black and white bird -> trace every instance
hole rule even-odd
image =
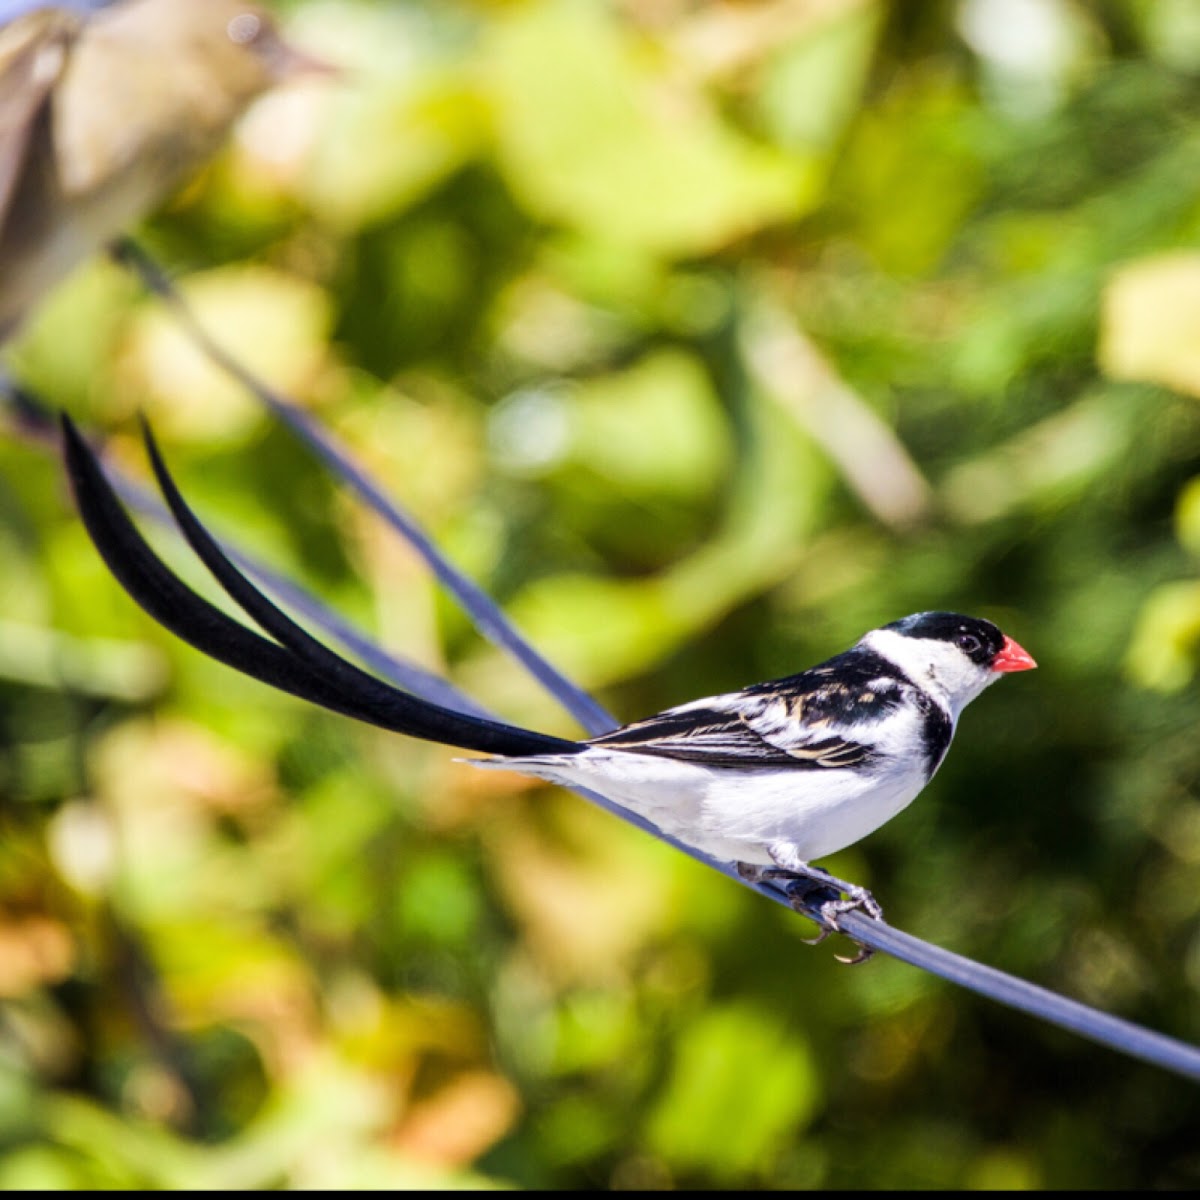
[[[469,762],[592,790],[647,819],[665,833],[719,861],[733,862],[744,879],[775,879],[797,902],[827,892],[817,907],[828,926],[852,907],[879,917],[880,908],[866,890],[834,877],[811,863],[859,841],[908,806],[940,767],[964,707],[1001,676],[1037,665],[1024,649],[987,620],[945,612],[915,613],[867,633],[847,651],[795,675],[684,704],[586,741],[568,740],[453,711],[398,690],[334,654],[284,614],[236,569],[184,502],[146,429],[147,446],[160,487],[186,539],[223,588],[268,635],[267,639],[224,614],[185,586],[158,560],[126,515],[94,456],[68,419],[64,418],[64,452],[78,508],[98,550],[117,579],[152,617],[202,652],[275,687],[376,726],[495,757]]]

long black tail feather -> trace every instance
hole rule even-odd
[[[387,727],[441,740],[451,731],[421,724],[429,704],[393,687],[332,652],[276,606],[238,570],[190,508],[167,469],[148,424],[142,420],[142,430],[147,449],[161,491],[186,540],[227,594],[267,633],[310,667],[317,677],[377,719],[381,714],[392,723]]]
[[[126,514],[96,458],[69,418],[62,416],[64,457],[77,505],[92,541],[115,577],[149,615],[198,650],[262,682],[336,712],[395,732],[471,750],[502,755],[565,754],[580,752],[583,744],[452,711],[396,689],[334,654],[283,613],[237,570],[190,510],[167,471],[148,428],[144,428],[148,450],[163,493],[188,542],[225,590],[275,641],[269,640],[234,620],[184,585],[155,555]]]

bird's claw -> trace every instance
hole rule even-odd
[[[791,909],[819,922],[820,930],[815,937],[803,940],[814,947],[825,941],[833,931],[842,932],[837,920],[846,913],[857,910],[874,920],[883,920],[882,908],[867,889],[835,878],[818,868],[809,868],[812,874],[804,874],[783,866],[765,867],[756,864],[739,863],[735,866],[740,877],[752,882],[781,881]],[[874,949],[857,942],[859,952],[852,958],[835,955],[836,960],[847,965],[859,965],[869,960],[875,953]],[[823,892],[828,898],[817,902],[814,897]]]
[[[837,919],[846,913],[857,910],[863,912],[873,920],[882,920],[882,908],[868,890],[854,885],[845,889],[847,898],[830,900],[820,904],[819,911],[825,926],[824,933],[828,933],[830,928],[839,928]],[[856,941],[857,953],[851,958],[835,955],[837,961],[849,965],[860,965],[873,957],[875,951],[870,947]]]
[[[822,915],[832,919],[851,911],[859,910],[865,912],[871,919],[882,920],[882,909],[871,893],[863,888],[853,885],[843,888],[848,898],[825,901],[819,906]]]
[[[874,949],[861,943],[855,942],[859,950],[854,957],[850,958],[839,955],[834,956],[837,961],[849,966],[860,965],[864,963],[874,956],[875,953]]]

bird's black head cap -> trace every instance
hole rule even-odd
[[[931,611],[914,614],[888,624],[883,628],[895,631],[907,637],[939,640],[956,644],[974,662],[981,665],[989,664],[1004,647],[1005,637],[997,627],[987,620],[950,612]]]

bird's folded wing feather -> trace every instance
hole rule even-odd
[[[823,718],[807,719],[804,694],[757,696],[740,693],[675,708],[592,740],[590,744],[712,765],[755,767],[825,768],[849,767],[867,763],[874,754],[871,744],[835,732]]]

